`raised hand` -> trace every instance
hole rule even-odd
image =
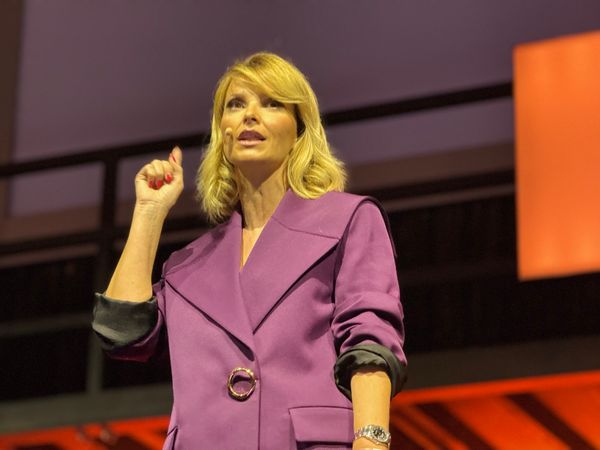
[[[154,207],[164,212],[168,212],[178,199],[183,189],[182,151],[179,147],[175,147],[171,152],[167,160],[154,160],[142,167],[135,177],[136,203],[141,206],[148,207]]]

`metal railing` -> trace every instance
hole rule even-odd
[[[207,144],[209,137],[206,133],[176,136],[154,141],[114,146],[80,153],[16,163],[0,165],[0,180],[10,179],[25,174],[94,163],[100,163],[102,167],[102,195],[100,203],[100,221],[98,230],[66,234],[60,236],[30,239],[19,242],[0,243],[0,256],[35,250],[52,249],[81,244],[95,244],[97,248],[94,286],[95,290],[102,290],[111,272],[110,262],[115,240],[126,236],[127,228],[115,224],[115,214],[117,203],[117,174],[120,161],[131,156],[149,154],[164,150],[169,150],[176,145],[183,147],[197,147]],[[323,123],[329,127],[354,122],[407,114],[427,110],[431,110],[512,97],[512,82],[506,82],[476,88],[401,100],[330,112],[323,114]],[[60,329],[85,326],[86,322],[81,314],[68,314],[60,317],[15,323],[5,322],[0,329],[0,337],[18,334],[34,334],[43,329]],[[96,340],[92,338],[90,343],[86,387],[87,394],[96,394],[101,390],[102,370],[102,355]],[[512,182],[512,172],[496,173],[496,179],[485,176],[464,177],[449,185],[456,189],[498,183]],[[412,195],[422,195],[448,188],[448,183],[432,182],[408,188]],[[170,219],[165,226],[165,230],[188,229],[199,224],[197,220],[192,221],[185,219]],[[403,195],[400,189],[369,193],[379,198],[397,198]]]

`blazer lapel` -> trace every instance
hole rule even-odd
[[[255,332],[285,294],[304,273],[308,271],[319,259],[335,246],[339,240],[334,237],[295,229],[281,221],[279,217],[288,217],[293,209],[294,215],[307,213],[311,211],[299,211],[306,208],[311,200],[300,199],[289,189],[275,212],[263,230],[240,274],[240,283],[242,292],[247,308],[251,329]]]
[[[178,265],[166,273],[165,281],[182,296],[229,333],[243,343],[249,348],[253,349],[253,338],[248,316],[240,290],[239,277],[239,272],[241,241],[241,215],[235,211],[229,221],[223,225],[208,232],[209,243],[202,245],[198,245],[182,265]]]

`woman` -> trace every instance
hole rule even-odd
[[[135,178],[136,202],[129,237],[106,292],[96,296],[93,326],[111,357],[144,360],[166,346],[171,357],[174,403],[165,449],[275,450],[317,448],[388,449],[389,401],[404,383],[406,362],[402,349],[403,339],[402,316],[392,245],[381,208],[371,199],[343,193],[345,176],[342,164],[331,154],[320,119],[316,98],[306,79],[294,65],[271,53],[257,53],[229,68],[216,87],[212,116],[211,140],[198,173],[197,189],[205,214],[219,225],[167,259],[160,282],[151,286],[151,274],[163,221],[183,189],[182,151],[176,147],[165,162],[156,160],[142,168]]]

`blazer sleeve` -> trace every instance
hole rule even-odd
[[[153,285],[153,297],[145,302],[133,302],[110,298],[96,292],[93,311],[92,328],[100,340],[101,346],[109,356],[116,359],[146,361],[166,348],[166,331],[164,325],[164,306],[163,280]]]
[[[334,296],[335,307],[332,322],[332,329],[335,345],[339,356],[334,369],[336,383],[342,393],[351,399],[350,382],[352,371],[366,365],[379,367],[387,371],[392,385],[392,396],[400,391],[406,379],[407,361],[403,350],[404,338],[403,313],[394,257],[394,251],[383,210],[371,200],[365,200],[356,209],[342,237],[336,264]]]

